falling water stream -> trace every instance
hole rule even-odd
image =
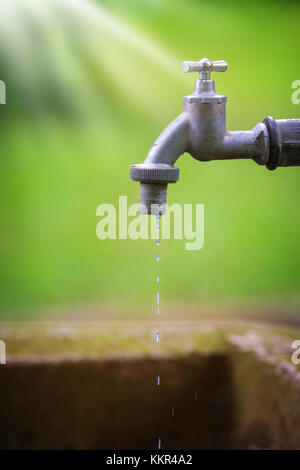
[[[159,290],[160,276],[159,272],[157,272],[156,277],[157,288],[156,295],[156,314],[159,315],[160,313],[160,292]],[[156,246],[159,247],[160,245],[160,215],[156,215]],[[158,329],[156,329],[155,338],[155,340],[158,344],[160,341],[160,333]],[[156,378],[156,383],[159,388],[161,382],[161,378],[158,374]],[[161,437],[159,437],[158,440],[158,448],[160,451],[161,447]],[[160,261],[160,255],[158,252],[156,255],[156,260],[158,264]]]
[[[160,315],[160,292],[159,285],[161,278],[159,271],[157,268],[156,273],[156,304],[151,306],[153,311],[156,315]],[[160,247],[160,236],[161,216],[156,214],[156,247],[159,247]],[[155,331],[155,342],[159,344],[161,338],[159,329],[156,326]],[[162,438],[158,436],[157,441],[157,446],[158,450],[162,450]],[[159,248],[157,248],[156,254],[155,256],[157,264],[160,262],[160,257]],[[157,374],[156,379],[156,385],[158,388],[161,384],[161,376]],[[171,414],[173,418],[175,415],[175,407],[171,407]],[[194,393],[195,400],[198,400],[198,395],[196,391]],[[159,267],[159,265],[156,266]]]

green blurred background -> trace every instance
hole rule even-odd
[[[228,72],[215,75],[217,92],[228,96],[227,113],[228,130],[250,129],[269,115],[275,118],[300,118],[300,105],[291,104],[292,81],[299,79],[300,4],[296,2],[262,1],[258,2],[175,0],[39,0],[2,0],[0,4],[0,77],[7,85],[7,104],[0,106],[0,136],[1,170],[0,177],[1,231],[0,318],[51,317],[52,313],[63,308],[84,312],[89,310],[149,314],[154,295],[155,247],[152,240],[97,240],[96,235],[96,207],[103,202],[117,204],[119,195],[127,195],[129,204],[138,202],[138,185],[129,180],[129,165],[143,161],[152,143],[164,128],[182,110],[182,96],[191,92],[196,77],[181,72],[181,61],[207,57],[228,62]],[[205,247],[200,251],[185,251],[184,240],[164,241],[161,246],[161,296],[163,309],[203,307],[210,305],[244,304],[258,310],[263,305],[298,305],[300,286],[300,197],[299,172],[297,168],[280,169],[270,172],[251,161],[236,161],[199,163],[184,155],[178,162],[181,172],[180,182],[169,187],[168,203],[205,203]]]

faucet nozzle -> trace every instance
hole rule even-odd
[[[148,214],[161,215],[165,214],[166,209],[167,187],[167,183],[140,183],[140,213]]]
[[[167,164],[148,164],[132,165],[130,169],[130,177],[135,181],[140,182],[140,213],[149,214],[162,215],[165,213],[165,209],[167,194],[167,187],[168,183],[175,183],[179,177],[179,169]]]

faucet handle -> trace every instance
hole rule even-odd
[[[210,80],[210,76],[211,72],[225,72],[227,69],[227,65],[226,61],[222,60],[218,61],[212,61],[206,58],[194,62],[188,61],[183,62],[182,67],[183,72],[199,72],[199,80]]]

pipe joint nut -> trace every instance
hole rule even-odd
[[[179,169],[169,165],[158,164],[154,165],[142,165],[132,165],[130,168],[130,176],[132,180],[137,181],[144,183],[174,183],[178,181],[179,177]]]

